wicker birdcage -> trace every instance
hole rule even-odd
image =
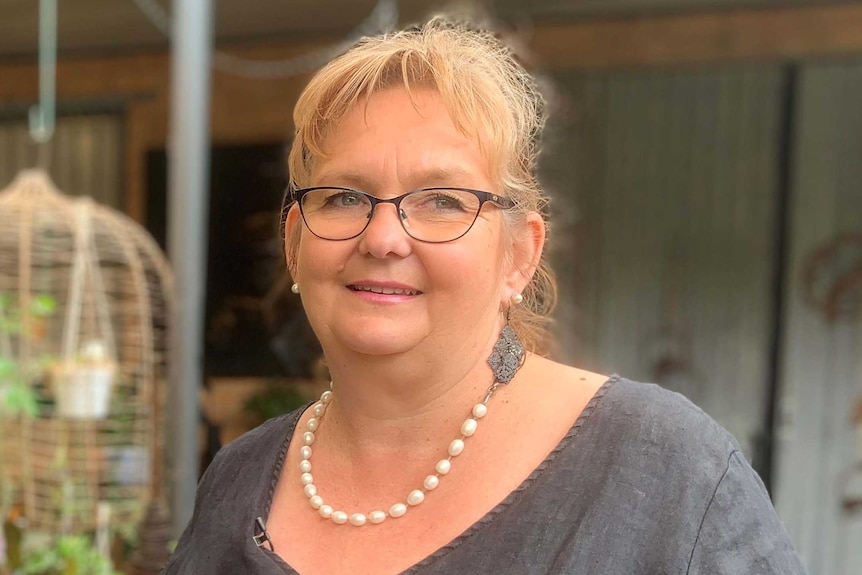
[[[117,211],[97,205],[89,197],[73,198],[60,194],[43,171],[25,171],[0,194],[0,355],[7,377],[0,376],[0,486],[26,520],[28,528],[56,533],[96,529],[98,509],[110,506],[111,525],[135,525],[142,517],[148,503],[160,496],[163,480],[165,405],[167,366],[167,323],[173,302],[173,277],[160,249],[143,228]]]

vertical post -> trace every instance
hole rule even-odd
[[[173,317],[171,336],[171,432],[173,469],[172,504],[173,530],[178,535],[192,516],[198,471],[198,435],[199,415],[198,392],[203,381],[203,339],[209,193],[209,124],[212,36],[211,2],[198,0],[175,0],[172,36],[171,93],[168,166],[168,252],[176,275],[177,305]]]

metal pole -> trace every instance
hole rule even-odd
[[[199,464],[198,443],[199,408],[198,393],[203,381],[203,340],[209,194],[209,124],[212,36],[211,2],[199,0],[175,0],[172,40],[171,97],[168,175],[168,252],[176,275],[177,305],[172,322],[171,369],[171,433],[173,466],[172,504],[173,530],[178,535],[192,516]]]

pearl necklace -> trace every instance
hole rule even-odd
[[[368,523],[376,525],[382,523],[387,517],[396,518],[404,516],[409,508],[421,504],[425,499],[427,493],[437,488],[441,477],[449,473],[453,459],[461,454],[465,447],[465,441],[475,433],[478,427],[478,421],[487,414],[487,405],[494,393],[503,382],[495,382],[489,389],[484,399],[473,406],[470,417],[463,422],[460,428],[460,436],[452,441],[448,447],[448,457],[437,462],[435,466],[435,473],[427,475],[423,483],[423,489],[414,489],[406,497],[406,502],[399,502],[392,505],[387,512],[382,510],[374,510],[367,514],[359,512],[349,514],[325,503],[314,482],[311,463],[312,447],[315,440],[315,433],[319,428],[326,411],[332,400],[333,393],[331,389],[324,392],[312,408],[313,417],[308,420],[305,431],[302,435],[303,445],[300,449],[301,460],[299,466],[303,488],[311,506],[324,518],[338,525],[349,523],[360,528]]]

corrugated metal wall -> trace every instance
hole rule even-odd
[[[792,235],[788,280],[791,289],[786,312],[788,318],[785,343],[777,483],[775,493],[777,506],[812,574],[859,575],[862,571],[862,512],[853,517],[842,514],[839,476],[854,460],[854,438],[850,421],[852,400],[862,398],[862,313],[854,319],[830,323],[822,312],[807,305],[803,297],[803,270],[813,251],[827,244],[842,232],[862,232],[862,62],[810,65],[801,69],[795,123],[796,140],[791,209]],[[819,275],[825,285],[835,284],[827,266]],[[856,290],[857,305],[862,309],[862,293]],[[855,254],[857,266],[862,249],[860,245]]]
[[[89,195],[102,204],[122,210],[122,172],[124,149],[121,117],[114,115],[84,115],[58,118],[56,131],[52,140],[51,151],[50,174],[60,190],[69,195]],[[0,122],[0,190],[10,184],[19,170],[35,166],[37,157],[36,150],[30,138],[26,122]]]
[[[778,180],[782,75],[778,67],[749,67],[701,72],[621,73],[560,78],[571,120],[571,144],[551,153],[549,181],[557,182],[558,242],[568,255],[556,265],[564,292],[561,311],[564,353],[573,363],[602,372],[619,372],[635,379],[659,382],[690,397],[735,434],[751,457],[756,436],[762,432],[766,408],[768,355],[771,331],[771,277],[774,265],[775,209]]]
[[[780,258],[777,245],[785,136],[782,116],[787,88],[794,76],[780,66],[748,66],[696,71],[625,71],[557,77],[562,112],[552,127],[544,180],[555,195],[554,256],[561,286],[560,355],[578,366],[654,381],[686,394],[737,436],[750,457],[756,455],[754,439],[765,430],[768,397],[770,349],[775,332],[773,275]],[[862,232],[862,65],[804,65],[796,77],[796,105],[790,118],[791,174],[788,269],[786,273],[780,374],[782,423],[773,475],[777,508],[812,575],[862,574],[862,517],[841,516],[839,474],[853,463],[852,399],[862,396],[862,319],[833,325],[803,303],[800,284],[803,264],[809,254],[842,231]]]

